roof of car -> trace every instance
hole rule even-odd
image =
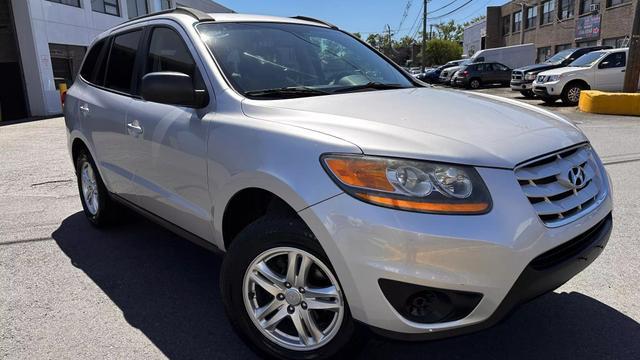
[[[185,23],[202,22],[254,22],[286,23],[310,25],[337,29],[337,27],[327,22],[309,17],[302,16],[288,17],[282,17],[263,15],[248,14],[228,13],[206,13],[193,9],[181,7],[176,8],[149,14],[134,18],[106,31],[107,35],[111,33],[134,24],[156,19],[171,18]]]

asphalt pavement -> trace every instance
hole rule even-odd
[[[113,359],[246,359],[255,357],[233,333],[223,312],[218,286],[220,258],[133,214],[125,214],[123,223],[107,230],[97,230],[89,225],[81,211],[72,165],[67,152],[63,118],[6,125],[0,122],[0,359],[108,358]],[[547,108],[572,120],[585,131],[604,160],[612,180],[615,194],[614,230],[607,248],[593,265],[556,291],[522,306],[501,324],[479,333],[428,343],[403,343],[372,338],[361,355],[361,359],[568,359],[640,359],[640,248],[640,118],[591,115],[558,105]],[[503,89],[479,90],[539,105],[540,101],[519,99],[519,94]]]

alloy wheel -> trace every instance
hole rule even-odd
[[[81,184],[83,199],[85,203],[87,209],[91,215],[97,215],[99,208],[99,197],[97,181],[93,169],[91,165],[87,160],[81,165]]]
[[[569,89],[567,93],[567,97],[572,103],[576,103],[579,102],[580,95],[581,91],[581,88],[576,86]]]
[[[243,295],[245,307],[255,326],[268,338],[280,346],[292,350],[306,351],[316,349],[326,344],[339,332],[345,312],[345,306],[340,286],[330,270],[322,261],[305,251],[290,247],[280,247],[268,250],[257,256],[247,269],[243,282]]]

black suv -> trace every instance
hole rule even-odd
[[[484,62],[480,63],[475,63],[464,66],[454,75],[454,84],[457,86],[463,86],[467,88],[477,89],[484,84],[492,84],[499,83],[504,85],[508,84],[511,74],[511,69],[505,65],[495,62]]]
[[[548,70],[567,66],[573,61],[586,54],[594,51],[613,48],[610,46],[593,46],[591,47],[564,49],[542,63],[527,66],[513,70],[511,77],[510,87],[514,91],[520,91],[522,95],[529,99],[535,96],[532,90],[532,84],[538,73]]]

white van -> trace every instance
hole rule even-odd
[[[588,89],[608,91],[622,91],[624,81],[628,48],[613,49],[597,51],[586,54],[577,59],[567,67],[554,69],[542,72],[537,77],[533,84],[533,91],[547,103],[551,103],[560,98],[566,105],[574,105],[578,103],[581,91]]]
[[[536,57],[536,49],[533,43],[517,45],[481,50],[473,54],[473,56],[469,58],[470,63],[489,62],[496,62],[501,63],[513,69],[514,69],[535,63]]]

